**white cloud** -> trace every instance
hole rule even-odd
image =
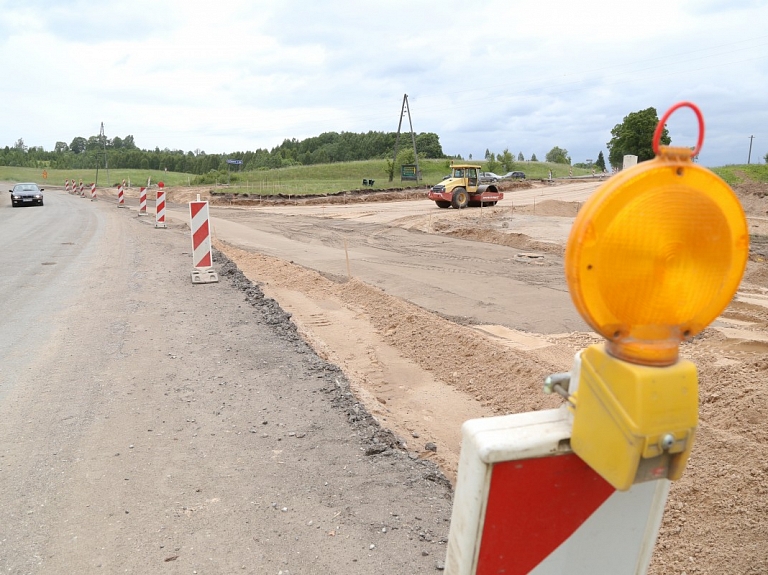
[[[505,148],[542,157],[555,145],[568,149],[574,162],[595,157],[610,138],[610,129],[628,113],[654,106],[660,114],[679,99],[699,103],[707,119],[707,139],[700,159],[711,165],[744,161],[750,135],[754,135],[753,160],[768,151],[768,112],[763,102],[768,80],[767,2],[703,0],[679,3],[650,0],[638,5],[592,0],[578,2],[513,2],[497,0],[434,3],[415,0],[352,2],[333,0],[327,2],[222,0],[213,4],[174,0],[121,2],[89,0],[12,2],[0,0],[0,63],[7,85],[0,114],[4,146],[19,139],[51,149],[56,141],[95,134],[103,120],[108,135],[134,135],[138,146],[219,152],[272,147],[286,138],[305,138],[326,131],[395,131],[403,93],[408,93],[415,130],[439,133],[445,152],[479,157],[487,148],[499,152]],[[697,134],[681,112],[669,124],[674,144],[691,145]]]

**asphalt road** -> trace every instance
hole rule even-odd
[[[392,447],[394,438],[379,429],[352,396],[341,370],[317,357],[298,336],[287,315],[227,263],[217,262],[222,281],[212,285],[192,285],[189,275],[191,260],[188,230],[179,223],[161,231],[131,210],[118,210],[113,202],[87,200],[48,190],[44,207],[11,208],[7,192],[0,199],[0,296],[4,306],[0,322],[0,572],[5,573],[408,573],[434,572],[444,557],[450,510],[450,490],[434,467]]]
[[[0,398],[7,394],[13,384],[27,374],[55,335],[54,330],[62,328],[61,319],[85,287],[99,245],[102,241],[104,230],[104,217],[101,211],[91,209],[90,202],[85,200],[63,201],[57,193],[46,193],[47,205],[11,208],[9,190],[11,184],[4,183],[0,197],[1,217],[0,238],[3,248],[1,253],[0,292],[3,304],[2,327],[0,334]]]

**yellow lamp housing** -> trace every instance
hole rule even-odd
[[[574,415],[571,443],[572,450],[618,490],[627,490],[636,482],[665,478],[675,480],[681,477],[691,451],[698,420],[698,384],[696,366],[685,359],[666,367],[643,366],[616,359],[606,352],[604,343],[588,347],[581,354],[580,377],[572,398]]]
[[[701,147],[704,125],[699,109],[685,101],[670,109],[660,122],[653,140],[657,158],[641,163],[610,178],[587,201],[577,215],[566,247],[565,272],[572,299],[581,316],[606,340],[605,345],[582,351],[582,366],[571,386],[574,419],[572,446],[575,452],[618,489],[628,489],[634,480],[651,479],[662,469],[666,478],[677,479],[681,474],[691,449],[697,423],[698,383],[694,364],[678,360],[680,342],[699,333],[725,309],[740,284],[750,247],[746,220],[738,198],[720,177],[691,161]],[[696,149],[657,146],[665,119],[680,106],[692,107],[700,120],[700,137]]]

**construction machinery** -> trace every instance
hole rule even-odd
[[[480,184],[480,165],[468,164],[452,164],[451,169],[451,174],[442,181],[430,189],[428,197],[432,200],[441,208],[449,208],[462,209],[466,207],[494,206],[503,196],[494,183],[486,184]]]

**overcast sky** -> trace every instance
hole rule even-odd
[[[133,135],[139,148],[196,150],[216,153],[272,148],[287,138],[303,139],[329,131],[396,131],[404,93],[408,94],[415,132],[437,132],[445,153],[482,158],[486,149],[543,157],[554,145],[567,149],[574,163],[596,158],[601,149],[606,154],[611,129],[629,113],[655,106],[660,116],[680,99],[698,103],[708,124],[700,162],[709,166],[746,162],[753,134],[752,163],[758,163],[768,152],[768,0],[645,0],[638,2],[595,0],[469,0],[454,1],[236,0],[0,0],[0,147],[18,141],[52,150],[56,142],[97,135],[102,121],[107,137]],[[692,112],[681,109],[668,123],[673,145],[694,145],[698,132]]]

